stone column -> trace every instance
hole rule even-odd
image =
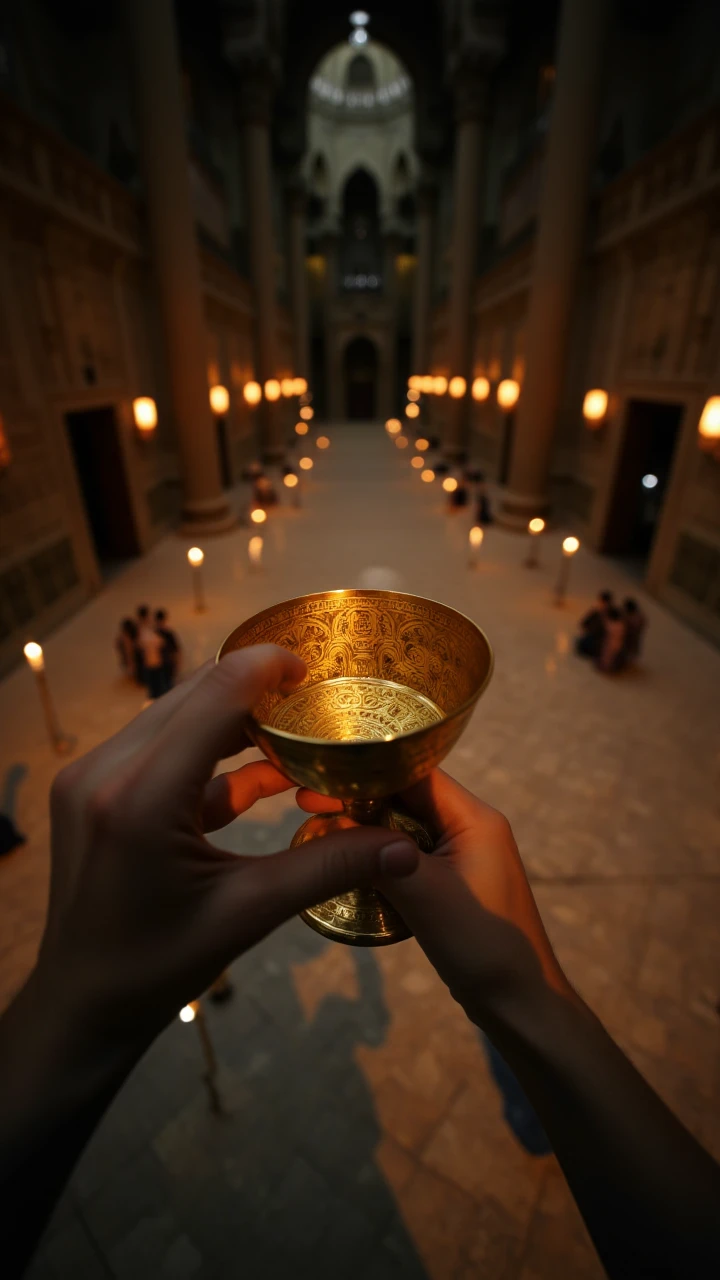
[[[563,381],[569,329],[577,275],[584,247],[591,174],[595,150],[597,112],[600,94],[603,47],[610,0],[583,0],[582,5],[565,0],[560,21],[554,100],[552,105],[525,339],[525,377],[515,419],[515,431],[508,487],[498,518],[508,527],[525,528],[529,518],[545,512],[548,506],[548,478]]]
[[[128,9],[137,93],[138,122],[143,152],[149,233],[168,368],[170,396],[184,486],[182,529],[190,534],[222,532],[235,523],[222,488],[214,425],[208,399],[206,332],[199,258],[191,200],[177,42],[171,0],[133,0]]]
[[[293,319],[294,345],[294,373],[309,379],[309,312],[306,258],[306,193],[302,182],[296,181],[288,187],[288,238],[290,289]]]
[[[470,383],[472,338],[472,305],[481,217],[481,177],[486,139],[488,84],[486,71],[476,66],[461,65],[454,78],[456,129],[450,287],[449,291],[447,352],[448,360],[448,376],[461,375]],[[445,450],[451,458],[466,448],[469,425],[469,395],[454,401],[448,397],[446,404]]]
[[[256,357],[256,377],[263,385],[266,379],[278,377],[276,252],[272,192],[270,137],[270,119],[272,95],[272,80],[269,70],[259,67],[250,69],[240,68],[240,108],[244,138],[246,189],[248,220],[249,252],[255,311]],[[284,455],[281,402],[270,403],[263,400],[260,414],[262,453],[266,461],[279,461]]]
[[[413,301],[413,332],[411,373],[420,375],[429,373],[431,308],[432,296],[432,269],[433,263],[436,197],[436,188],[433,182],[423,177],[419,185],[417,195],[417,260]]]
[[[338,335],[338,326],[340,318],[338,277],[339,271],[338,254],[340,235],[339,227],[330,225],[326,229],[321,241],[322,252],[325,260],[323,320],[325,328],[325,364],[327,417],[332,422],[342,421],[345,416],[345,393],[340,341]]]

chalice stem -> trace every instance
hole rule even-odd
[[[364,825],[382,825],[388,816],[388,807],[386,799],[356,799],[343,801],[344,814],[357,823]]]

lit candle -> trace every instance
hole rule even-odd
[[[250,518],[253,523],[258,524],[266,523],[267,517],[267,512],[261,507],[254,507],[250,513]]]
[[[248,545],[248,554],[251,569],[258,569],[261,567],[263,547],[263,537],[256,535],[250,538]]]
[[[191,567],[192,580],[196,612],[203,612],[206,608],[203,583],[202,568],[204,560],[204,553],[201,548],[196,546],[190,548],[187,553],[187,560]]]
[[[29,665],[35,676],[45,719],[48,736],[53,747],[57,754],[64,755],[69,754],[75,744],[75,740],[62,732],[57,717],[47,681],[43,650],[37,642],[31,641],[24,646],[23,652]]]
[[[545,529],[545,520],[539,517],[535,517],[529,521],[528,527],[529,539],[529,545],[527,557],[524,563],[526,567],[530,568],[537,567],[539,563],[538,553],[539,547],[539,538]]]
[[[288,472],[283,479],[284,486],[291,491],[292,497],[292,506],[297,507],[301,506],[300,493],[300,483],[298,475],[294,472]]]
[[[477,566],[480,549],[482,545],[484,537],[484,532],[481,526],[473,526],[469,531],[468,539],[469,543],[469,567],[473,568]]]
[[[580,546],[579,540],[572,535],[564,539],[562,545],[562,554],[556,586],[554,603],[558,606],[563,605],[566,593],[572,559]]]

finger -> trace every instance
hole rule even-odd
[[[294,784],[267,761],[257,761],[219,775],[212,779],[205,789],[203,804],[202,825],[205,832],[215,831],[225,826],[254,805],[258,800],[278,794],[292,788]]]
[[[434,769],[427,777],[400,793],[400,797],[410,813],[439,833],[443,832],[452,835],[465,829],[470,821],[477,822],[484,810],[490,816],[494,811],[441,769]]]
[[[343,811],[343,801],[319,794],[307,788],[302,788],[297,791],[296,800],[299,807],[303,810],[310,813],[331,813]]]
[[[254,859],[251,864],[229,868],[229,874],[234,882],[234,892],[225,896],[236,923],[235,946],[245,949],[290,917],[307,908],[355,888],[371,885],[381,877],[389,881],[413,874],[420,856],[417,846],[406,837],[382,828],[357,826],[340,830],[272,856]]]
[[[244,724],[246,716],[266,692],[290,689],[304,677],[306,668],[302,660],[276,645],[262,645],[231,652],[205,675],[149,746],[146,760],[139,762],[145,769],[143,774],[156,802],[164,798],[173,797],[208,781],[217,762],[243,749],[247,742]]]

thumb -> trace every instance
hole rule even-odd
[[[358,826],[339,830],[268,857],[259,858],[234,870],[237,896],[234,909],[239,928],[238,946],[245,949],[290,917],[307,908],[355,888],[370,886],[381,879],[389,883],[409,875],[416,869],[420,855],[417,847],[409,838],[383,828]]]

